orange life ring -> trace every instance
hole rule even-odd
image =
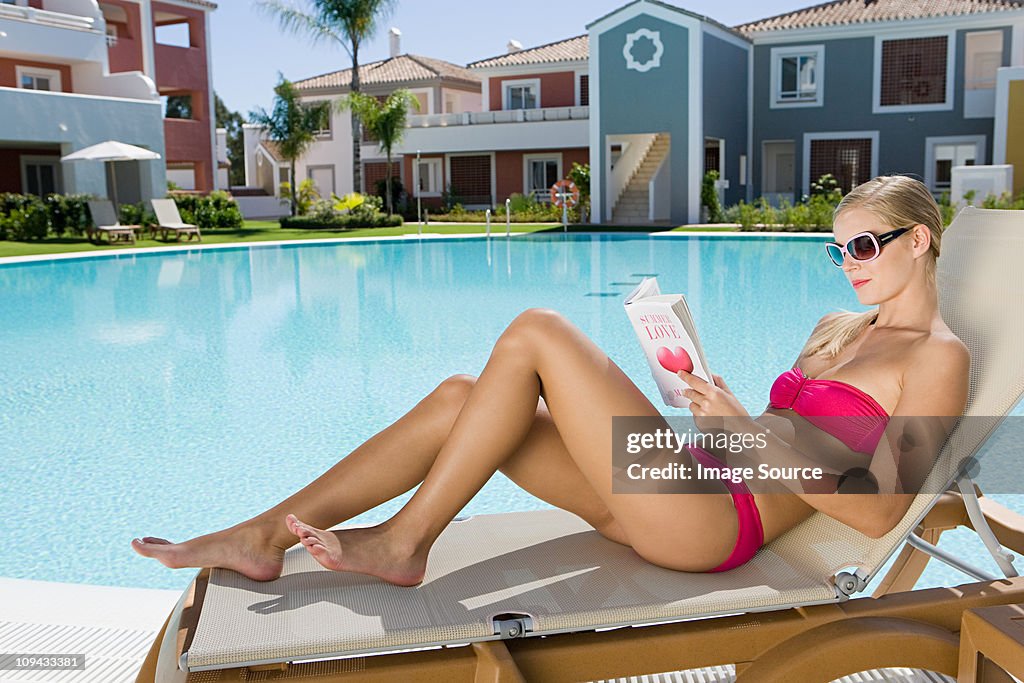
[[[569,208],[575,207],[579,202],[580,195],[578,187],[570,180],[564,179],[555,183],[550,189],[550,194],[551,202],[560,209],[566,204]]]

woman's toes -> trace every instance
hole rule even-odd
[[[149,536],[141,538],[142,542],[147,543],[160,544],[169,545],[173,543],[168,540],[162,538],[156,537],[147,537]]]

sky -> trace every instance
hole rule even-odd
[[[360,64],[389,57],[388,28],[395,26],[402,32],[401,51],[446,60],[459,65],[505,53],[508,41],[515,38],[525,49],[585,33],[585,25],[626,4],[627,0],[419,0],[398,0],[392,15],[380,22],[376,35],[360,49]],[[229,108],[246,117],[255,106],[270,108],[279,71],[291,81],[351,67],[351,59],[341,45],[311,46],[306,38],[284,33],[274,18],[260,11],[253,0],[217,0],[219,8],[211,14],[213,75],[215,89]],[[816,4],[815,0],[669,0],[673,4],[730,26]],[[310,0],[286,0],[302,7]]]

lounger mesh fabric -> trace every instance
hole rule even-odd
[[[853,567],[872,575],[903,542],[938,496],[922,492],[898,526],[881,539],[871,539],[819,512],[763,548],[749,563],[727,572],[711,574],[674,572],[646,563],[630,548],[608,541],[577,517],[561,510],[484,515],[450,523],[431,551],[424,583],[414,588],[395,587],[368,576],[324,571],[301,546],[287,552],[283,576],[272,582],[254,582],[232,571],[213,569],[187,663],[188,670],[215,669],[494,638],[492,616],[506,612],[530,614],[534,621],[533,635],[833,602],[839,600],[831,578],[838,570]],[[967,415],[947,441],[924,491],[941,491],[956,475],[960,462],[974,453],[1024,393],[1024,273],[1013,267],[1024,245],[1024,221],[1013,213],[967,209],[945,234],[937,273],[944,319],[973,352]]]
[[[771,543],[772,549],[791,561],[829,574],[854,565],[872,576],[924,516],[937,497],[956,476],[963,461],[973,455],[1024,394],[1024,273],[1017,262],[1024,246],[1024,217],[1012,211],[985,210],[967,207],[943,236],[936,275],[942,318],[971,351],[970,388],[965,417],[950,436],[933,469],[902,521],[884,537],[875,541],[820,512]]]

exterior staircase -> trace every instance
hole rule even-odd
[[[657,134],[642,162],[638,166],[612,210],[612,224],[652,224],[649,215],[649,183],[662,162],[669,153],[670,137],[666,134]]]

